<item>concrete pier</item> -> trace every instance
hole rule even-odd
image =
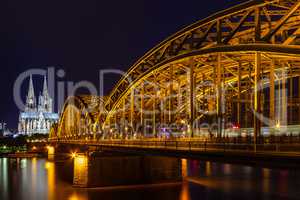
[[[47,146],[48,154],[48,159],[50,160],[54,160],[55,154],[55,148],[52,146]]]
[[[74,174],[73,183],[74,187],[98,187],[119,186],[130,185],[151,184],[173,182],[182,181],[181,170],[181,160],[177,158],[156,157],[128,155],[128,156],[105,153],[89,156],[86,154],[78,154],[74,159]]]

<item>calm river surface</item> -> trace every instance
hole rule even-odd
[[[286,169],[272,169],[239,165],[217,163],[213,162],[193,160],[182,160],[182,174],[188,180],[182,183],[149,187],[127,188],[101,189],[82,189],[72,187],[72,172],[64,167],[62,163],[54,163],[42,158],[18,159],[0,158],[0,200],[41,200],[45,199],[54,200],[94,200],[98,199],[109,200],[135,200],[139,199],[146,200],[177,200],[212,199],[268,199],[272,200],[277,199],[300,199],[300,170]]]

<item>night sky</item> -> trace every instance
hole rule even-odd
[[[149,50],[167,37],[184,27],[208,16],[209,15],[244,1],[240,0],[187,0],[181,1],[175,0],[138,0],[120,1],[112,0],[107,1],[93,0],[82,1],[72,0],[49,1],[17,0],[0,0],[0,62],[1,72],[0,83],[1,87],[0,110],[0,121],[6,121],[9,128],[16,129],[19,111],[13,100],[13,84],[20,73],[31,68],[46,68],[50,66],[65,70],[66,74],[65,78],[59,81],[76,81],[87,80],[92,82],[99,88],[98,71],[102,68],[114,68],[125,70],[129,68],[135,61]],[[120,77],[110,77],[106,79],[105,90],[107,94]],[[40,77],[35,77],[35,92],[37,96],[42,80]],[[28,85],[26,81],[23,93],[27,92]]]

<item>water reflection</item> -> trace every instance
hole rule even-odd
[[[3,198],[1,199],[5,199],[8,198],[8,171],[7,167],[8,163],[8,159],[6,158],[2,158],[1,160],[0,158],[1,168],[2,170],[0,174],[1,182],[1,188],[3,188],[3,192],[2,190],[0,190],[2,195],[1,196],[3,195]]]
[[[184,181],[184,184],[183,182],[182,187],[180,195],[180,200],[190,200],[190,194],[188,182]]]
[[[45,166],[46,171],[47,169],[47,181],[48,195],[48,199],[54,199],[55,189],[55,164],[52,162],[46,161]]]
[[[16,159],[0,158],[0,199],[7,200],[25,200],[31,199],[36,200],[45,199],[54,200],[58,199],[75,200],[94,200],[98,199],[113,200],[121,199],[128,200],[142,199],[175,200],[212,199],[235,199],[239,198],[248,199],[297,199],[300,195],[299,189],[300,185],[300,170],[293,170],[273,169],[218,163],[207,161],[191,160],[181,159],[181,171],[182,175],[185,179],[182,184],[177,184],[163,185],[152,187],[105,189],[81,189],[72,187],[72,177],[68,177],[73,169],[65,164],[70,161],[58,162],[48,161],[44,159],[35,158],[31,159]]]
[[[188,168],[187,159],[181,159],[181,163],[182,177],[184,180],[188,175]]]
[[[205,173],[206,171],[206,176],[211,176],[212,175],[211,162],[210,161],[206,161],[206,169]]]
[[[262,176],[263,180],[263,184],[262,182],[263,186],[263,192],[265,193],[269,193],[270,191],[270,169],[265,168],[261,169],[263,170],[263,178]]]

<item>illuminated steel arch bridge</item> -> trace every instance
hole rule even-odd
[[[78,139],[95,139],[161,137],[220,137],[243,134],[254,134],[254,140],[258,136],[264,134],[277,134],[280,129],[297,133],[298,128],[296,124],[300,124],[300,0],[263,0],[261,1],[250,1],[217,13],[205,19],[199,21],[183,29],[171,36],[148,52],[133,65],[115,86],[109,95],[104,98],[87,96],[83,97],[70,97],[66,102],[62,112],[59,124],[51,130],[51,138]]]

